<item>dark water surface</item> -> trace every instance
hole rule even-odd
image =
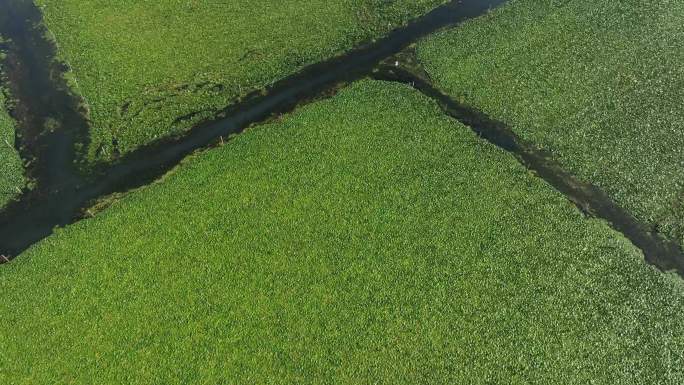
[[[240,132],[251,125],[292,110],[299,105],[325,95],[340,86],[368,75],[379,62],[399,52],[415,41],[438,30],[484,14],[491,8],[503,4],[506,0],[471,0],[453,1],[376,41],[336,58],[307,67],[299,73],[276,83],[265,92],[255,92],[244,101],[225,110],[221,120],[199,125],[181,137],[156,142],[127,155],[112,165],[101,167],[88,175],[81,175],[76,164],[78,157],[77,145],[87,145],[88,127],[79,98],[70,93],[62,78],[65,68],[54,60],[56,50],[46,38],[45,29],[40,25],[41,13],[30,0],[0,0],[0,35],[11,41],[4,45],[10,55],[4,62],[12,95],[19,102],[11,113],[19,122],[21,156],[30,163],[27,172],[36,185],[0,212],[0,255],[11,260],[32,245],[51,234],[54,228],[70,224],[81,218],[83,211],[98,198],[146,185],[158,178],[194,151],[211,145],[221,138]]]

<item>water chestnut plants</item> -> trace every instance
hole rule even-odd
[[[684,243],[684,136],[680,135],[684,127],[684,22],[684,3],[661,0],[634,1],[588,0],[557,1],[553,0],[517,0],[461,27],[432,36],[420,45],[418,50],[421,61],[436,84],[455,98],[511,125],[519,135],[547,151],[572,173],[608,192],[612,198],[662,235]]]
[[[35,0],[42,8],[46,23],[59,45],[62,59],[70,65],[74,85],[87,102],[92,122],[92,144],[89,150],[92,159],[110,161],[115,154],[125,153],[141,145],[168,135],[180,133],[232,103],[248,92],[262,88],[299,70],[304,66],[333,56],[371,39],[376,38],[441,4],[445,0],[397,0],[389,1],[363,0],[290,0],[286,1],[260,0],[204,1],[168,0],[162,2],[78,0]]]
[[[23,165],[15,146],[15,131],[16,123],[9,115],[7,109],[5,93],[0,88],[0,208],[13,198],[20,194],[25,184],[23,173]]]
[[[676,134],[682,6],[666,1],[515,0],[483,17],[458,25],[505,1],[462,0],[428,13],[443,0],[243,1],[34,0],[0,1],[0,34],[11,39],[9,88],[15,95],[20,124],[0,116],[0,134],[31,134],[28,148],[36,161],[25,167],[37,184],[0,211],[0,384],[214,384],[365,383],[684,384],[684,269],[668,273],[664,259],[684,266],[676,242],[662,242],[640,226],[647,222],[661,234],[676,239],[681,211],[662,204],[677,194],[676,183],[678,152]],[[198,123],[223,109],[222,119],[205,124]],[[414,24],[387,32],[424,13]],[[658,260],[658,250],[675,252]]]
[[[334,98],[307,106],[281,121],[252,129],[221,146],[188,159],[161,182],[126,196],[95,217],[61,230],[0,270],[0,313],[4,316],[0,339],[4,359],[0,378],[4,384],[30,378],[37,383],[56,381],[93,384],[202,383],[385,383],[506,383],[513,379],[537,384],[597,383],[680,383],[684,378],[684,296],[682,282],[645,265],[638,250],[603,222],[586,218],[561,195],[523,168],[512,156],[475,136],[469,129],[446,117],[432,101],[405,85],[364,81],[347,88]]]

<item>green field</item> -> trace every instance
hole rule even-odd
[[[24,186],[23,167],[22,162],[14,146],[15,140],[15,124],[11,117],[7,114],[5,96],[0,88],[0,208],[2,208],[6,203],[17,195]]]
[[[471,22],[461,28],[438,34],[419,46],[419,57],[437,85],[464,103],[474,106],[511,125],[519,135],[551,153],[572,173],[604,189],[614,200],[661,233],[684,244],[684,110],[684,2],[663,0],[579,0],[567,1],[545,0],[517,0],[485,17]]]
[[[310,64],[347,50],[366,40],[377,37],[440,4],[446,0],[292,0],[284,1],[262,0],[205,1],[167,0],[155,2],[130,0],[35,0],[43,9],[47,25],[54,34],[62,56],[74,70],[70,77],[75,88],[87,101],[93,126],[90,157],[106,160],[111,157],[115,139],[121,152],[129,151],[156,138],[183,131],[234,102],[236,98],[252,90],[262,88]]]
[[[684,293],[681,282],[646,265],[637,249],[601,221],[586,219],[567,200],[517,163],[513,157],[477,138],[467,128],[445,117],[436,105],[405,85],[365,81],[352,85],[333,98],[303,108],[279,122],[253,128],[221,147],[193,156],[159,182],[129,195],[95,217],[61,230],[0,270],[0,353],[0,383],[149,384],[417,383],[672,384],[684,382]]]

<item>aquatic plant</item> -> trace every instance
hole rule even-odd
[[[665,236],[679,239],[677,227],[673,223],[684,217],[681,192],[684,188],[684,123],[684,65],[684,2],[656,0],[639,1],[583,0],[566,1],[542,0],[518,0],[462,27],[435,35],[419,45],[418,51],[421,61],[436,84],[455,98],[511,125],[519,135],[551,154],[568,171],[608,192],[612,199]]]

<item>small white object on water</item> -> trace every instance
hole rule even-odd
[[[396,61],[395,63],[395,67],[398,67],[399,65],[399,61]]]

